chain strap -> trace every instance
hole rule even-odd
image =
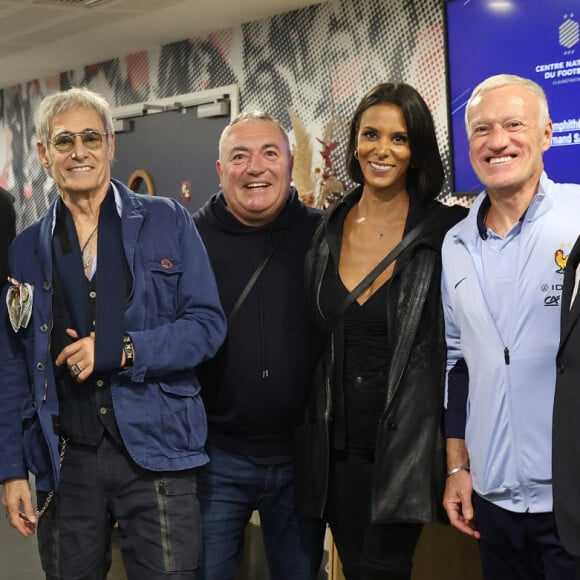
[[[53,489],[48,494],[43,505],[40,509],[37,507],[35,511],[37,519],[40,519],[44,514],[48,508],[54,496],[55,492]],[[61,438],[61,446],[59,456],[59,466],[62,467],[64,457],[67,443],[68,439],[64,438]]]

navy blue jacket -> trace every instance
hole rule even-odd
[[[115,415],[126,450],[137,464],[150,471],[171,471],[192,468],[208,462],[204,449],[206,435],[206,419],[194,366],[215,354],[224,339],[226,326],[211,268],[205,250],[189,214],[175,201],[135,194],[118,181],[112,180],[119,193],[122,204],[122,239],[133,282],[125,314],[125,329],[133,341],[136,354],[134,368],[112,372],[112,395]],[[8,320],[4,290],[0,307],[0,479],[26,478],[28,470],[36,475],[38,489],[49,490],[57,485],[59,469],[57,439],[53,427],[53,416],[58,415],[58,404],[50,346],[52,322],[52,236],[56,201],[46,215],[21,233],[12,244],[10,255],[11,277],[34,285],[32,317],[27,327],[14,332]]]

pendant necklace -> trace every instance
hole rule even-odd
[[[369,224],[368,227],[373,229],[376,233],[377,234],[379,239],[382,240],[385,234],[385,230],[381,231],[377,230],[376,228]],[[364,223],[365,222],[368,224],[366,217],[361,216],[361,213],[360,208],[357,204],[358,217],[359,215],[358,220],[360,220]],[[373,199],[374,203],[379,203],[378,201]]]
[[[98,224],[91,233],[83,245],[81,249],[83,267],[88,268],[90,264],[93,257],[90,250],[88,246],[91,240],[97,232],[98,228]]]
[[[376,233],[377,234],[379,239],[381,240],[383,239],[387,228],[386,228],[381,231],[375,228],[373,228]]]

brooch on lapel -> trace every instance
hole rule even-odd
[[[21,283],[12,278],[9,278],[10,286],[7,293],[6,300],[11,325],[15,333],[21,328],[26,328],[29,324],[32,312],[33,298],[33,286],[28,283]]]

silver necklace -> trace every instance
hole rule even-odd
[[[96,233],[98,229],[98,223],[85,242],[81,249],[83,267],[88,268],[92,260],[93,256],[88,245]]]

